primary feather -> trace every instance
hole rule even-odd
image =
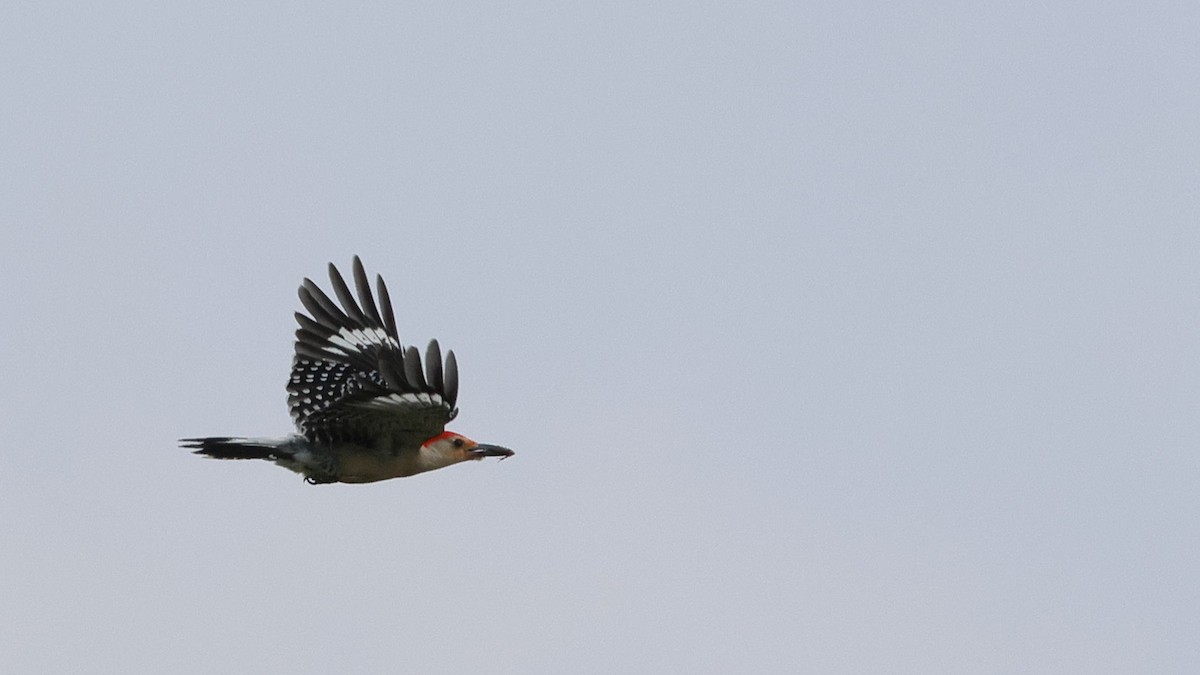
[[[356,255],[353,265],[358,303],[335,266],[330,263],[329,274],[340,308],[311,280],[305,279],[299,291],[301,301],[311,316],[298,313],[294,360],[288,387],[290,412],[301,433],[311,440],[363,440],[390,435],[423,435],[427,439],[442,432],[446,424],[456,416],[457,366],[451,351],[443,367],[437,340],[431,341],[426,353],[426,368],[438,377],[423,378],[421,357],[415,347],[404,348],[395,327],[391,305],[382,276],[377,278],[382,316],[376,305],[360,259]]]

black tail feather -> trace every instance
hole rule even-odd
[[[259,459],[272,460],[280,456],[281,452],[277,444],[271,442],[244,438],[228,437],[180,438],[181,447],[192,449],[194,453],[220,459]]]

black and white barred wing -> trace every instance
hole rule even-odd
[[[442,432],[445,426],[457,413],[458,370],[453,352],[448,352],[444,363],[437,340],[430,341],[423,364],[417,348],[400,344],[389,294],[381,276],[376,279],[379,303],[377,307],[360,258],[354,257],[353,272],[358,302],[333,263],[329,267],[330,280],[341,307],[334,303],[314,282],[305,278],[299,290],[300,299],[310,315],[296,313],[297,329],[293,366],[288,386],[290,411],[299,430],[311,440],[356,442],[374,446],[382,437],[429,438]]]

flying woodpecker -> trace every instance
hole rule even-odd
[[[457,416],[458,370],[453,350],[447,352],[444,364],[437,340],[430,340],[423,365],[417,348],[401,345],[387,288],[381,276],[376,276],[377,306],[361,260],[355,255],[353,269],[358,303],[334,264],[329,264],[329,278],[341,308],[307,277],[297,291],[308,316],[298,312],[294,359],[287,387],[290,412],[299,433],[280,438],[211,437],[181,439],[180,444],[200,455],[221,459],[264,459],[303,475],[308,484],[364,483],[409,476],[470,460],[514,455],[509,448],[478,443],[443,427]]]

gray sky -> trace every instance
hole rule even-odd
[[[316,6],[266,2],[202,8],[143,2],[104,7],[8,1],[0,10],[0,230],[4,449],[0,454],[0,671],[9,672],[846,672],[1195,672],[1200,670],[1200,453],[1200,299],[1200,11],[1186,3],[555,3]],[[518,449],[518,456],[374,485],[313,487],[269,464],[204,461],[174,447],[178,436],[287,433],[285,390],[298,282],[356,254],[391,283],[403,339],[421,345],[434,336],[459,355],[464,381],[455,431]]]

